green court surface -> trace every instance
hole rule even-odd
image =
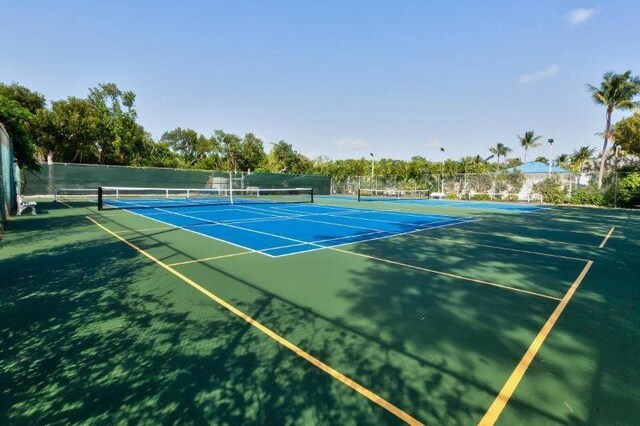
[[[480,208],[368,202],[364,208],[470,217],[478,220],[381,239],[273,258],[124,211],[97,211],[93,204],[65,204],[41,201],[39,215],[12,218],[0,247],[0,388],[0,424],[35,423],[396,424],[404,422],[438,424],[635,424],[640,410],[640,212],[626,210],[562,207],[530,212],[488,210]],[[318,204],[363,208],[353,200],[325,199]]]

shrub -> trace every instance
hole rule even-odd
[[[634,207],[640,205],[640,173],[636,172],[632,173],[618,179],[618,205],[622,207]]]
[[[533,185],[533,192],[541,194],[543,202],[549,203],[558,204],[562,203],[566,201],[566,191],[557,178],[553,177],[554,178],[547,178],[540,182]]]
[[[518,195],[514,194],[511,194],[506,197],[506,200],[511,202],[518,201],[519,201],[519,199]]]
[[[469,199],[476,201],[491,201],[491,198],[489,194],[475,194]]]
[[[573,204],[588,205],[595,205],[599,206],[607,204],[606,202],[604,193],[598,189],[596,185],[593,184],[588,186],[576,189],[571,195],[569,202]]]
[[[445,196],[446,199],[458,199],[458,197],[456,193],[447,193]]]

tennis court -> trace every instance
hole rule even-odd
[[[410,204],[423,204],[437,206],[458,207],[476,209],[484,209],[507,210],[521,212],[537,211],[546,209],[547,207],[538,204],[506,202],[502,201],[470,201],[443,199],[441,198],[437,199],[430,197],[430,191],[394,191],[362,189],[358,191],[357,200],[363,202],[386,202]]]
[[[364,203],[345,198],[316,197],[311,203],[290,191],[283,198],[265,197],[231,203],[159,198],[152,193],[136,200],[119,196],[106,201],[99,211],[93,199],[40,201],[41,215],[16,218],[2,243],[3,267],[13,284],[2,287],[3,336],[1,378],[6,390],[1,405],[3,423],[41,422],[146,422],[312,424],[499,424],[633,423],[640,399],[638,370],[624,367],[638,365],[637,298],[640,217],[633,211],[566,207],[532,210],[494,209],[493,203],[459,204],[380,200]]]

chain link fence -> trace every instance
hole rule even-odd
[[[426,174],[418,178],[403,178],[399,176],[376,177],[366,176],[351,176],[341,180],[332,180],[331,194],[356,195],[359,189],[366,189],[396,194],[400,191],[423,191],[450,199],[541,202],[560,204],[583,204],[622,207],[635,207],[640,205],[640,172],[610,172],[604,177],[602,187],[598,189],[596,172],[581,173],[527,173],[502,171],[495,173],[439,174]]]

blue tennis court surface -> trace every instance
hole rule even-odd
[[[131,212],[163,223],[273,257],[284,256],[348,244],[373,240],[472,221],[472,219],[438,215],[379,210],[371,210],[309,204],[280,204],[246,205],[228,205],[131,209]]]
[[[431,205],[453,207],[459,207],[516,211],[528,212],[547,209],[547,207],[538,205],[511,203],[498,201],[474,201],[452,200],[441,199],[407,198],[377,196],[375,197],[362,197],[362,201],[370,202],[370,201],[398,203],[405,204],[414,204]],[[353,199],[358,198],[354,196],[318,196],[318,198]]]

